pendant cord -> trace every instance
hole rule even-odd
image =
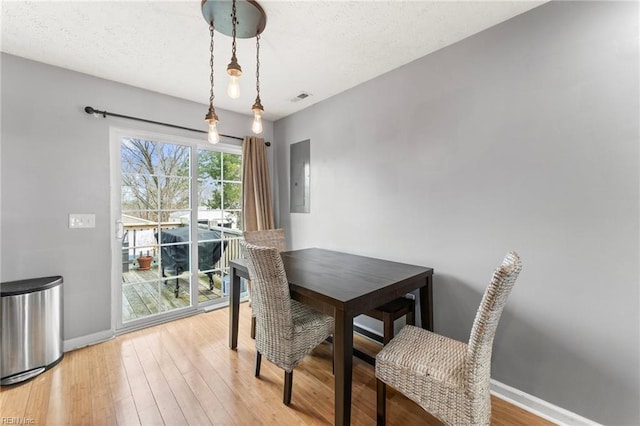
[[[256,36],[256,88],[258,100],[260,97],[260,82],[259,78],[260,74],[260,61],[259,57],[260,41],[260,35],[259,32]]]
[[[211,52],[211,57],[209,60],[209,65],[211,68],[211,76],[210,80],[211,84],[211,93],[209,96],[209,107],[213,108],[213,98],[214,100],[215,96],[213,93],[213,30],[214,30],[213,26],[213,22],[212,20],[209,26],[209,34],[211,34],[211,44],[209,48],[210,54]]]
[[[233,37],[232,44],[232,58],[236,59],[236,28],[237,24],[236,11],[236,0],[233,0],[232,5],[232,39]]]

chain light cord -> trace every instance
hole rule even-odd
[[[232,0],[232,38],[233,36],[232,45],[232,58],[236,58],[236,29],[237,25],[236,10],[236,0]]]
[[[260,34],[259,32],[256,36],[256,85],[257,97],[259,100],[260,96],[260,85],[259,81],[260,73],[260,61],[259,57],[260,41]]]
[[[214,26],[212,21],[209,27],[210,33],[210,91],[210,107],[212,107],[214,102],[214,44]]]
[[[254,105],[252,106],[252,110],[254,114],[254,119],[252,125],[252,131],[257,134],[261,134],[263,130],[262,120],[262,116],[264,112],[264,108],[261,103],[260,94],[259,76],[260,68],[259,54],[260,40],[260,35],[257,31],[256,38],[256,89],[257,93]]]

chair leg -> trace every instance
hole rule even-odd
[[[377,385],[377,426],[385,426],[386,422],[386,384],[382,381],[380,379],[376,379]]]
[[[250,331],[251,338],[255,340],[256,332],[256,317],[252,316],[251,319],[251,333]]]
[[[292,387],[293,375],[293,371],[289,372],[285,371],[284,382],[284,393],[283,402],[285,405],[289,405],[291,401]]]
[[[394,320],[392,315],[384,312],[383,317],[383,344],[386,345],[389,343],[394,336]]]
[[[412,304],[410,312],[406,314],[406,324],[415,326],[415,300],[413,304]]]
[[[259,377],[260,373],[261,361],[261,353],[257,351],[256,351],[255,370],[255,377]]]

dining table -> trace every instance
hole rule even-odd
[[[349,425],[351,416],[352,382],[354,317],[362,314],[415,290],[419,290],[420,326],[433,331],[433,307],[432,288],[433,268],[380,259],[319,248],[309,248],[280,252],[293,299],[334,317],[335,327],[333,339],[335,389],[335,425]],[[240,294],[240,278],[250,279],[246,259],[235,259],[230,261],[230,298],[229,345],[231,349],[237,349]]]

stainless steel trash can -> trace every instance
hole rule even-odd
[[[52,367],[63,359],[62,288],[62,276],[53,276],[2,283],[0,285],[1,300],[0,309],[1,327],[2,333],[0,351],[1,356],[0,367],[0,385],[10,385],[27,380]]]

